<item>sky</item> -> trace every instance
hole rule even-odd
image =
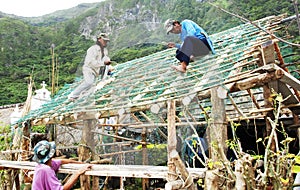
[[[0,3],[0,11],[9,14],[13,14],[18,16],[29,17],[33,17],[40,16],[54,12],[54,11],[66,9],[74,7],[82,3],[90,3],[99,2],[102,0],[1,0]]]

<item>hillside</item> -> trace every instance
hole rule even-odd
[[[165,49],[161,42],[172,41],[177,38],[172,35],[166,35],[163,29],[163,22],[168,18],[182,20],[186,18],[194,20],[211,34],[236,26],[243,22],[239,19],[221,11],[205,1],[187,0],[112,0],[94,4],[83,4],[68,10],[59,11],[42,17],[32,18],[17,18],[11,15],[0,14],[0,44],[1,48],[0,61],[0,90],[2,94],[0,105],[24,102],[26,98],[28,77],[32,77],[37,85],[44,81],[51,87],[51,70],[54,61],[56,65],[57,74],[55,79],[56,91],[66,83],[72,83],[79,74],[79,69],[85,54],[86,49],[91,45],[96,34],[100,32],[106,32],[110,34],[111,41],[109,45],[111,58],[118,63],[144,56]],[[283,13],[294,16],[294,8],[292,3],[284,0],[273,1],[269,0],[260,0],[245,2],[236,0],[232,1],[216,0],[214,4],[250,19],[254,20],[271,15],[277,15]],[[292,34],[297,35],[297,22],[292,22],[287,28]]]
[[[91,9],[98,8],[99,4],[100,3],[84,3],[76,6],[72,8],[63,10],[58,10],[52,13],[37,17],[23,17],[10,14],[5,14],[7,13],[0,12],[0,18],[3,17],[9,17],[22,20],[27,22],[32,25],[39,26],[45,26],[54,25],[61,22],[67,21],[67,20],[75,18],[77,16],[85,13]]]

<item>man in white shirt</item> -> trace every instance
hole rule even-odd
[[[83,74],[83,81],[69,96],[69,100],[73,101],[79,97],[81,93],[81,92],[85,91],[89,89],[93,86],[94,83],[96,78],[101,74],[103,74],[103,69],[105,72],[105,66],[111,64],[111,60],[108,56],[107,44],[109,41],[108,35],[105,33],[101,33],[101,34],[97,36],[97,40],[95,45],[91,46],[87,51],[87,52],[82,70]]]

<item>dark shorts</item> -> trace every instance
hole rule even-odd
[[[195,57],[203,56],[207,55],[211,51],[210,49],[207,41],[206,38],[205,38],[201,40],[200,39],[193,36],[187,36],[184,41],[181,47],[181,48],[176,51],[176,58],[181,62],[186,62],[187,64],[188,65],[190,61],[190,56],[192,55]]]

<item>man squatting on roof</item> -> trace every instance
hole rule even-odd
[[[172,42],[168,42],[168,47],[171,48],[175,47],[178,48],[176,52],[176,58],[180,61],[180,65],[176,66],[172,66],[175,70],[185,73],[189,64],[190,60],[194,57],[207,55],[211,51],[214,55],[216,50],[214,50],[212,42],[207,33],[198,25],[194,22],[190,20],[184,20],[180,23],[179,21],[175,20],[168,19],[164,25],[168,35],[170,33],[176,34],[180,34],[180,38],[183,44],[176,44]]]

